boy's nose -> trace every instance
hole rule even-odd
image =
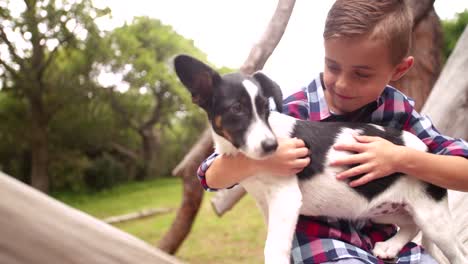
[[[335,83],[335,90],[341,90],[347,87],[347,82],[346,78],[342,73],[342,75],[338,77]]]

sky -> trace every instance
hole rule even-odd
[[[94,0],[96,6],[101,7],[107,6],[111,8],[112,14],[112,19],[105,19],[97,21],[99,26],[106,31],[121,25],[126,21],[130,22],[134,16],[147,16],[159,19],[165,24],[171,25],[177,32],[187,38],[194,40],[195,45],[206,54],[209,61],[219,67],[224,66],[232,68],[239,68],[247,57],[251,48],[259,39],[266,27],[276,7],[277,1],[269,0],[149,0],[116,1]],[[281,86],[285,96],[289,95],[312,80],[323,68],[323,48],[322,33],[326,15],[334,0],[297,0],[287,28],[279,44],[267,62],[263,70],[267,74]],[[435,9],[441,19],[449,19],[454,17],[456,13],[468,8],[468,1],[454,0],[435,0]]]

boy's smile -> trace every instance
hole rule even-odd
[[[380,95],[389,81],[399,79],[411,66],[413,61],[412,57],[405,58],[399,65],[391,65],[389,50],[383,40],[378,40],[365,37],[336,37],[325,40],[325,66],[323,78],[325,88],[325,97],[330,110],[337,114],[344,114],[352,112],[376,100]]]

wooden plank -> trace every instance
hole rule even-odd
[[[153,208],[151,209],[145,209],[135,212],[122,215],[109,217],[102,220],[103,221],[109,224],[113,224],[120,223],[133,220],[140,219],[160,214],[165,214],[174,211],[174,209],[170,208]]]
[[[182,262],[149,245],[143,241],[76,209],[70,207],[0,172],[0,232],[1,236],[0,243],[0,263],[17,264],[28,264],[32,263],[39,264],[64,263],[70,264],[87,263],[113,263],[132,263],[182,264]]]

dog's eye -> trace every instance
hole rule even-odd
[[[242,113],[242,107],[240,103],[233,103],[235,104],[231,105],[230,110],[230,112],[234,114],[238,114]]]

